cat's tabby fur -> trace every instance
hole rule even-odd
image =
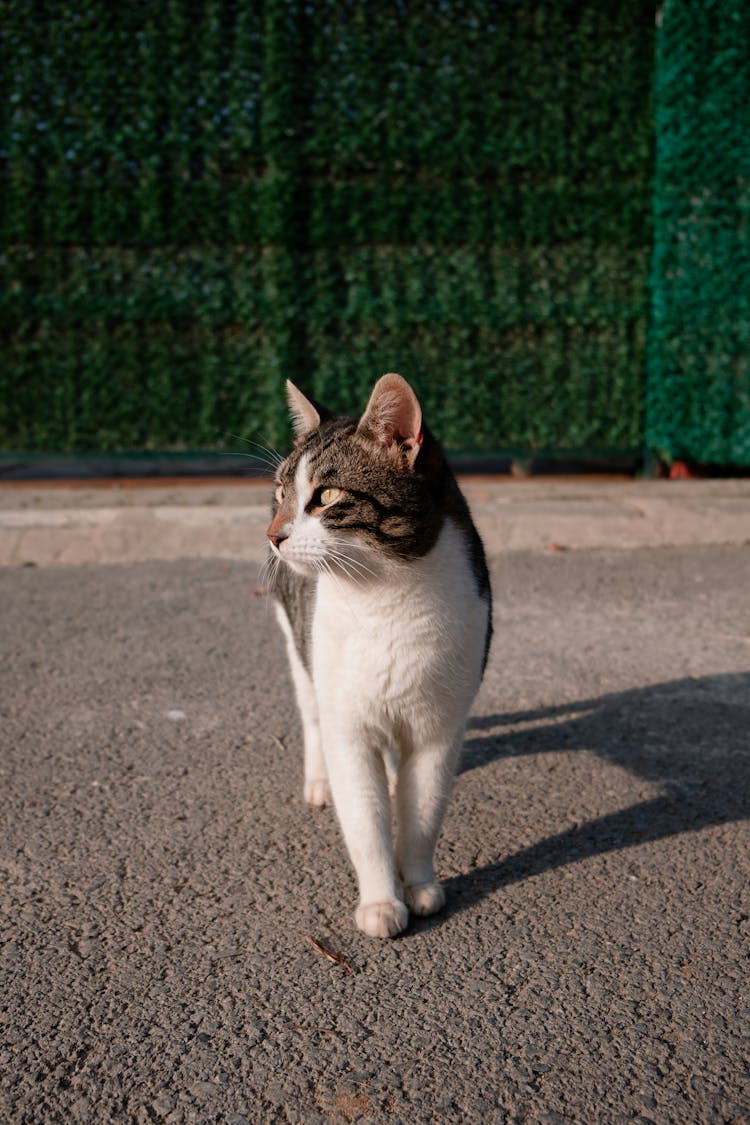
[[[445,895],[433,872],[433,853],[449,796],[469,709],[481,679],[491,637],[491,592],[483,548],[466,503],[437,441],[423,424],[420,405],[403,377],[388,373],[377,382],[360,420],[332,416],[287,382],[287,393],[297,437],[293,451],[279,468],[269,540],[277,561],[271,584],[287,646],[304,732],[306,801],[315,806],[333,802],[359,882],[358,926],[369,935],[388,938],[405,929],[409,911],[424,915],[439,910]],[[392,842],[389,790],[395,803],[396,841]]]

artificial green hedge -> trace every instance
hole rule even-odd
[[[655,233],[652,286],[653,308],[648,347],[647,444],[667,458],[750,466],[750,4],[745,0],[668,0],[664,8],[656,71],[656,106]]]
[[[1,0],[3,98],[0,328],[5,352],[0,377],[0,441],[6,450],[229,449],[241,447],[237,435],[275,444],[288,438],[282,386],[285,375],[336,408],[358,409],[376,375],[395,368],[413,381],[434,428],[453,449],[638,450],[642,444],[651,218],[654,4],[633,0],[473,0],[375,5],[357,0],[287,0],[54,4]]]

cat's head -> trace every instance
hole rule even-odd
[[[273,518],[267,532],[273,553],[298,573],[312,575],[327,571],[363,581],[386,561],[419,557],[429,551],[439,532],[442,518],[434,487],[443,461],[439,447],[423,425],[420,405],[410,385],[399,375],[390,372],[378,380],[360,419],[336,416],[305,397],[291,382],[287,382],[287,395],[297,440],[292,452],[280,466],[276,476]]]

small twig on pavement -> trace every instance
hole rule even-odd
[[[353,971],[351,966],[342,955],[332,951],[319,942],[309,934],[303,934],[303,936],[313,948],[317,952],[334,964],[338,965],[347,973],[352,973]]]

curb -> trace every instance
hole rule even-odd
[[[0,566],[100,564],[195,558],[219,558],[258,562],[266,558],[265,530],[269,517],[268,484],[245,482],[238,484],[181,486],[56,488],[0,486]],[[562,550],[623,549],[750,543],[750,479],[690,482],[533,479],[517,483],[506,478],[467,478],[461,481],[488,552]]]

